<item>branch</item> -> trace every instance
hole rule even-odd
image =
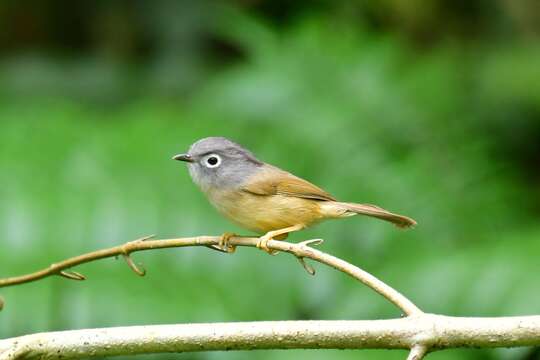
[[[283,349],[363,349],[367,348],[404,349],[414,348],[409,359],[420,359],[428,346],[433,350],[461,347],[506,347],[540,345],[540,316],[491,318],[474,318],[452,317],[429,314],[419,314],[400,319],[363,321],[283,321],[140,326],[39,333],[0,341],[0,360],[11,360],[23,358],[74,359],[122,355],[228,350]]]
[[[36,281],[51,276],[60,276],[74,280],[85,280],[84,274],[66,270],[78,265],[105,258],[123,256],[131,269],[140,276],[145,276],[145,270],[141,270],[132,260],[130,254],[134,252],[177,247],[196,246],[203,246],[210,247],[219,245],[221,237],[217,236],[201,236],[197,237],[156,240],[148,240],[152,237],[147,237],[110,248],[92,252],[64,260],[39,271],[25,275],[0,279],[0,287],[11,286]],[[310,274],[314,274],[314,269],[305,263],[304,258],[308,258],[327,265],[347,274],[373,289],[403,311],[406,315],[421,314],[421,310],[408,299],[396,290],[362,269],[338,258],[315,249],[309,246],[322,243],[321,239],[303,241],[297,244],[288,242],[272,240],[268,242],[268,249],[290,253],[296,257]],[[230,237],[229,244],[233,246],[243,246],[256,247],[260,238],[248,237]]]
[[[305,262],[306,258],[325,264],[347,274],[370,287],[402,310],[408,316],[400,319],[365,321],[292,321],[144,326],[82,330],[34,334],[0,341],[0,360],[8,360],[31,357],[44,357],[50,359],[71,358],[76,359],[81,358],[154,353],[223,350],[274,349],[356,349],[365,348],[410,349],[408,360],[420,360],[430,351],[459,347],[505,347],[535,345],[540,347],[540,316],[495,318],[469,318],[451,317],[424,313],[402,294],[363,270],[345,261],[315,249],[309,245],[319,245],[323,240],[315,239],[296,244],[282,241],[268,241],[268,247],[272,250],[286,252],[295,256],[310,274],[314,274],[313,268]],[[220,237],[210,236],[197,237],[160,240],[141,239],[110,248],[81,255],[53,264],[42,270],[29,274],[0,280],[0,287],[22,284],[56,275],[75,280],[85,280],[84,275],[70,270],[74,266],[109,257],[122,256],[133,271],[143,277],[146,272],[131,259],[131,252],[186,246],[204,246],[219,250]],[[242,237],[231,237],[228,245],[255,247],[260,238]]]

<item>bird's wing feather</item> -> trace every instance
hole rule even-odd
[[[311,183],[303,179],[270,165],[265,165],[261,170],[246,181],[241,190],[257,195],[265,196],[276,195],[282,195],[301,198],[326,201],[335,201],[334,197],[328,193]]]

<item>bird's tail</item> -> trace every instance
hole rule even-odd
[[[338,202],[327,201],[321,204],[325,215],[329,217],[346,217],[358,214],[369,216],[384,220],[392,223],[398,227],[403,228],[407,228],[415,226],[418,222],[408,217],[392,213],[375,205]]]

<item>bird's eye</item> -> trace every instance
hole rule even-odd
[[[211,154],[205,158],[204,164],[209,168],[214,168],[220,165],[221,161],[221,159],[218,155],[214,154]]]

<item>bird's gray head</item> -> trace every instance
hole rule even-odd
[[[190,174],[194,182],[205,192],[215,190],[237,188],[250,176],[256,172],[263,164],[261,161],[257,160],[253,154],[236,143],[223,137],[210,137],[199,140],[192,144],[188,152],[184,154],[175,155],[173,159],[187,162]]]

